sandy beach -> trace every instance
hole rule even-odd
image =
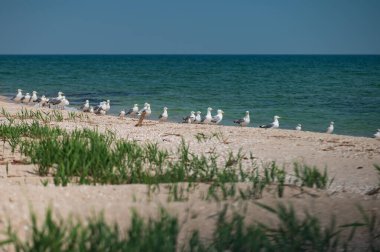
[[[114,116],[100,116],[87,114],[89,118],[73,121],[66,119],[62,122],[50,122],[49,125],[69,130],[85,128],[98,129],[101,133],[109,130],[115,133],[117,137],[136,141],[142,144],[149,143],[158,143],[159,147],[175,153],[183,138],[190,147],[191,152],[200,155],[217,154],[223,161],[230,152],[236,154],[240,151],[243,156],[243,167],[248,170],[253,161],[260,168],[275,161],[279,167],[283,167],[288,173],[292,174],[294,162],[311,166],[315,166],[322,171],[326,168],[329,176],[333,181],[326,190],[308,188],[301,192],[298,188],[286,187],[284,198],[278,198],[271,188],[266,189],[262,198],[239,201],[229,200],[218,202],[201,199],[208,185],[200,183],[190,192],[188,200],[172,202],[168,200],[168,185],[161,184],[159,189],[150,194],[147,185],[98,185],[94,186],[71,184],[65,187],[53,185],[51,177],[41,177],[36,174],[34,165],[28,164],[17,150],[13,155],[6,143],[3,151],[0,155],[0,230],[4,230],[10,220],[15,229],[22,233],[28,233],[31,209],[41,218],[49,205],[55,214],[64,218],[71,216],[78,218],[87,217],[102,212],[111,223],[115,221],[122,227],[128,226],[132,208],[136,209],[138,213],[145,217],[156,215],[159,208],[163,207],[181,220],[180,239],[186,239],[189,230],[198,229],[207,237],[213,229],[214,215],[226,204],[237,211],[243,212],[243,204],[246,208],[244,213],[247,222],[261,221],[275,225],[276,221],[273,216],[254,203],[258,202],[275,207],[279,202],[292,204],[302,217],[304,210],[308,210],[328,225],[332,216],[336,216],[338,225],[361,219],[357,205],[361,205],[366,212],[380,214],[380,197],[378,192],[368,196],[369,191],[376,189],[380,184],[380,176],[374,167],[374,163],[380,165],[380,141],[370,138],[280,129],[258,129],[253,115],[252,119],[254,127],[239,127],[215,125],[166,123],[159,123],[153,120],[145,120],[142,127],[134,127],[138,120],[128,118],[120,119]],[[6,98],[2,98],[0,106],[11,114],[15,114],[23,108],[35,110],[41,109],[9,102]],[[366,242],[359,237],[365,236],[365,231],[360,231],[357,240],[358,245]],[[1,123],[6,123],[6,119],[1,115]],[[41,182],[46,180],[51,182],[46,186]],[[158,117],[153,108],[152,118]],[[202,134],[204,141],[196,139]],[[244,187],[244,182],[238,185]]]

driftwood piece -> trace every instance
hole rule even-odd
[[[143,111],[140,117],[138,123],[134,126],[137,127],[142,126],[142,123],[146,115],[146,111]]]

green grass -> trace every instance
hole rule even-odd
[[[44,222],[39,226],[35,215],[31,215],[31,232],[29,236],[26,240],[21,240],[13,229],[9,226],[5,233],[7,238],[0,242],[0,247],[10,246],[16,251],[118,251],[175,251],[179,229],[177,218],[172,217],[162,210],[158,219],[145,221],[135,213],[132,214],[131,221],[131,227],[126,232],[122,232],[117,225],[108,225],[102,216],[88,219],[85,223],[71,219],[65,221],[62,219],[55,220],[52,215],[52,211],[48,210]]]
[[[295,163],[294,166],[294,171],[296,179],[295,183],[296,182],[298,182],[303,186],[309,187],[313,188],[313,187],[321,189],[326,189],[328,185],[332,183],[332,181],[330,181],[327,173],[327,169],[325,168],[324,172],[322,173],[315,167],[310,167],[306,165],[302,165]]]
[[[157,144],[149,143],[143,145],[136,142],[116,138],[116,134],[110,131],[103,133],[87,129],[77,130],[70,132],[57,128],[52,128],[35,121],[16,124],[0,124],[0,137],[3,142],[3,148],[6,142],[11,148],[13,153],[18,147],[21,154],[27,157],[31,162],[37,166],[37,171],[40,176],[53,176],[55,185],[65,185],[69,183],[90,184],[149,184],[170,183],[174,184],[182,182],[191,183],[206,183],[210,184],[206,199],[224,200],[229,198],[256,199],[261,198],[264,188],[271,184],[277,187],[277,197],[282,197],[286,186],[285,184],[286,172],[278,167],[274,162],[260,169],[253,163],[248,167],[243,168],[242,162],[245,156],[240,150],[236,153],[229,152],[222,162],[214,152],[208,155],[196,155],[190,151],[190,147],[183,139],[176,152],[170,153],[159,148]],[[329,180],[326,171],[322,174],[314,167],[303,166],[295,164],[296,182],[303,186],[326,188]],[[238,188],[233,184],[239,182],[249,183],[250,187],[244,189]],[[177,194],[173,184],[173,194]]]
[[[277,224],[268,225],[258,222],[247,224],[244,217],[245,213],[240,213],[233,211],[226,206],[209,222],[214,224],[213,232],[207,237],[202,237],[198,229],[194,229],[179,241],[179,236],[181,227],[177,218],[170,215],[165,210],[161,209],[157,218],[150,218],[145,220],[133,211],[129,228],[122,231],[116,223],[112,225],[106,222],[102,215],[88,219],[84,222],[70,218],[66,220],[59,218],[53,218],[52,210],[48,210],[42,223],[38,223],[36,216],[32,214],[30,231],[26,237],[21,239],[11,225],[3,233],[4,240],[0,240],[0,248],[18,251],[349,251],[355,247],[354,240],[356,232],[351,232],[349,236],[343,236],[342,232],[346,231],[360,229],[369,235],[366,251],[377,251],[379,242],[378,223],[376,217],[370,217],[363,212],[363,223],[356,222],[345,225],[337,226],[333,217],[328,226],[323,226],[320,220],[306,212],[302,218],[297,215],[295,209],[290,205],[279,204],[275,207],[259,204],[264,209],[275,218]]]

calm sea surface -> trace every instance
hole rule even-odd
[[[340,134],[371,137],[380,126],[380,56],[259,56],[249,55],[245,56],[167,55],[104,55],[52,56],[0,56],[0,94],[12,97],[18,87],[28,92],[35,90],[41,95],[56,96],[58,91],[64,91],[72,106],[78,106],[88,99],[92,105],[96,105],[100,100],[111,99],[111,114],[117,114],[122,108],[129,108],[135,103],[141,105],[148,101],[152,107],[152,118],[156,119],[163,106],[169,107],[169,116],[171,121],[178,121],[192,110],[200,110],[204,116],[208,105],[215,109],[222,108],[226,114],[221,124],[232,125],[232,120],[242,117],[247,109],[251,112],[251,121],[254,127],[272,121],[275,114],[281,116],[280,128],[292,129],[300,122],[305,130],[322,132],[326,130],[330,121],[335,121],[335,133]]]

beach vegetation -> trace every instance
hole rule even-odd
[[[17,251],[330,251],[345,251],[355,248],[354,239],[358,240],[356,229],[364,229],[368,235],[368,247],[365,251],[376,251],[379,240],[378,227],[378,222],[374,215],[368,216],[363,210],[363,222],[355,222],[337,226],[334,216],[327,225],[323,225],[320,219],[306,211],[300,216],[291,204],[286,205],[281,202],[274,207],[258,203],[256,204],[273,216],[276,224],[269,225],[260,221],[247,223],[244,212],[234,210],[226,204],[221,209],[217,214],[211,217],[215,219],[211,234],[204,235],[196,228],[188,232],[185,237],[179,238],[182,226],[186,221],[181,224],[177,217],[171,215],[165,209],[160,209],[157,217],[144,220],[133,209],[129,227],[123,231],[117,224],[109,224],[101,214],[83,221],[70,217],[65,220],[61,217],[55,217],[49,208],[42,223],[38,221],[35,214],[31,215],[30,231],[25,238],[21,238],[18,232],[9,223],[0,242],[0,248]]]
[[[329,185],[333,182],[331,181],[330,181],[327,173],[327,169],[325,168],[323,173],[318,170],[315,166],[313,167],[307,166],[309,165],[295,163],[294,166],[294,173],[296,178],[295,182],[300,184],[301,186],[312,187],[310,188],[326,189],[328,185]]]

